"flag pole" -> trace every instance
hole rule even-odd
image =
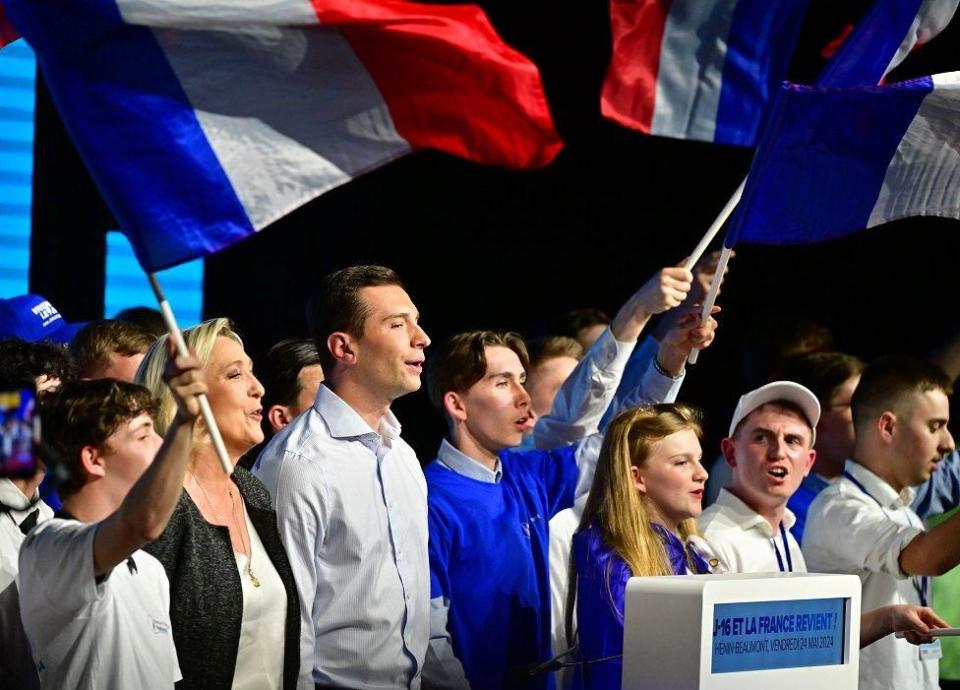
[[[709,319],[732,252],[732,247],[723,246],[716,270],[713,276],[709,290],[704,300],[703,309],[701,317],[701,325],[705,325]],[[687,362],[694,365],[697,362],[700,350],[696,348],[690,352]]]
[[[700,241],[693,250],[683,266],[688,270],[692,270],[716,235],[732,213],[742,196],[746,180],[745,178],[739,185]],[[710,312],[707,308],[704,312],[705,316],[702,321],[705,323]],[[694,364],[695,359],[689,361]]]
[[[741,182],[684,264],[684,268],[691,271],[713,239],[730,216],[742,197],[746,181],[746,177]],[[701,326],[706,325],[716,300],[716,297],[730,258],[730,249],[724,246],[709,289],[704,301],[701,317]],[[694,348],[689,354],[687,362],[692,365],[698,361],[699,349]]]
[[[178,356],[189,356],[189,351],[172,309],[162,290],[156,275],[148,271],[147,276],[170,336],[174,342]],[[233,473],[233,465],[229,457],[206,394],[197,395],[201,414],[211,438],[216,454],[225,473],[229,476]]]

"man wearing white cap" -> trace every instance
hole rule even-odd
[[[809,472],[815,459],[814,430],[820,415],[820,404],[810,390],[794,382],[778,381],[763,386],[742,396],[733,415],[728,436],[720,442],[723,456],[732,469],[731,483],[721,491],[717,501],[703,512],[697,522],[705,538],[712,544],[730,572],[806,572],[806,565],[799,546],[789,531],[795,519],[785,504]]]

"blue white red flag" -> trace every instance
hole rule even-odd
[[[755,145],[770,98],[784,79],[809,0],[611,0],[613,50],[600,101],[603,115],[623,125],[652,135],[747,146]]]
[[[960,218],[960,71],[885,86],[827,89],[786,84],[773,110],[725,245],[732,246],[737,240],[768,244],[808,243],[834,238],[905,217],[926,216]]]
[[[59,0],[4,0],[10,19],[35,50],[58,109],[83,158],[146,271],[158,270],[216,251],[250,235],[317,196],[361,174],[416,149],[431,148],[485,163],[521,169],[548,165],[562,146],[552,122],[537,67],[501,40],[480,8],[386,0]]]
[[[877,84],[907,57],[912,50],[928,42],[945,28],[956,13],[960,0],[876,0],[861,19],[819,76],[816,85],[822,87],[839,87]]]

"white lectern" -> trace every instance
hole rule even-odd
[[[855,575],[842,575],[788,574],[745,574],[633,578],[627,583],[622,688],[652,690],[785,690],[817,688],[836,690],[857,690],[858,679],[861,580]]]

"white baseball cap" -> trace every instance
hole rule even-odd
[[[813,392],[804,386],[790,381],[774,381],[741,396],[734,412],[728,435],[732,438],[739,423],[753,411],[765,404],[779,400],[790,401],[800,408],[809,422],[813,433],[811,441],[811,446],[816,442],[815,428],[819,420],[821,409],[819,402]]]

